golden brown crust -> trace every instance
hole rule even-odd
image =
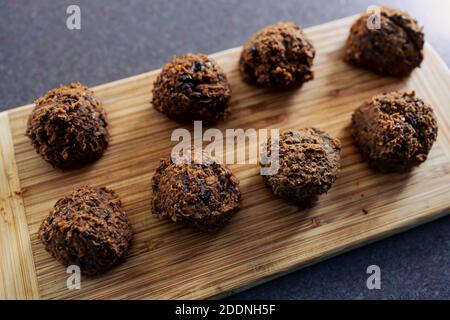
[[[282,22],[277,22],[279,23],[263,28],[255,34],[245,43],[241,54],[239,66],[240,71],[245,80],[265,87],[282,89],[285,88],[298,88],[305,82],[313,79],[312,65],[315,54],[315,49],[300,27],[291,22],[286,23]]]
[[[352,115],[352,133],[358,146],[373,168],[382,172],[407,171],[425,161],[432,146],[437,137],[438,128],[435,116],[431,106],[415,95],[415,91],[410,93],[396,91],[377,95],[362,104]]]
[[[109,142],[108,124],[105,112],[92,91],[79,83],[72,84],[54,89],[35,101],[35,107],[29,117],[26,134],[31,140],[38,154],[55,167],[66,169],[77,168],[100,158],[107,147]]]
[[[213,122],[223,118],[227,112],[229,101],[231,97],[231,88],[224,72],[217,63],[203,54],[189,54],[174,57],[171,62],[165,65],[154,83],[152,103],[155,109],[165,114],[172,119],[183,122],[187,121],[198,120]]]
[[[405,76],[411,73],[413,69],[419,66],[423,59],[424,33],[417,23],[408,13],[385,6],[381,8],[380,29],[368,29],[367,22],[373,12],[366,12],[352,25],[346,45],[345,60],[350,63],[373,71],[384,75],[393,76]]]
[[[239,182],[228,167],[214,159],[205,155],[205,161],[201,164],[196,164],[191,161],[172,161],[172,159],[162,159],[152,179],[152,213],[175,222],[192,226],[203,231],[214,231],[224,226],[239,209],[240,195]]]
[[[105,188],[95,188],[91,186],[82,186],[67,194],[57,201],[49,215],[42,223],[38,232],[39,237],[48,252],[65,266],[78,265],[83,273],[89,275],[96,275],[104,272],[124,258],[129,248],[133,233],[126,214],[117,195],[112,191]]]
[[[277,173],[273,175],[263,175],[264,182],[270,187],[275,194],[287,200],[292,201],[303,207],[307,207],[313,205],[319,195],[327,192],[331,187],[337,177],[340,166],[340,156],[341,144],[339,140],[330,136],[326,133],[320,130],[313,128],[307,128],[298,130],[287,130],[281,133],[279,143],[279,169]],[[272,140],[269,138],[266,145],[268,154],[271,154],[270,146]]]

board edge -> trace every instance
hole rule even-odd
[[[9,112],[0,112],[0,132],[2,139],[0,146],[0,177],[2,181],[0,188],[0,254],[0,299],[4,300],[25,299],[39,299],[39,294],[37,277],[25,209],[22,197],[22,192],[14,152],[14,146],[10,129],[9,116]]]
[[[215,295],[204,298],[212,300],[218,300],[223,299],[246,290],[251,289],[295,272],[333,258],[352,251],[378,242],[412,229],[440,219],[450,214],[450,207],[436,212],[434,214],[425,216],[409,223],[402,224],[393,229],[387,231],[383,233],[378,233],[368,237],[367,239],[357,242],[349,244],[333,252],[332,251],[308,262],[299,264],[282,271],[264,277],[259,280],[250,282],[240,287]]]

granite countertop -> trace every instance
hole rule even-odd
[[[361,12],[374,3],[362,0],[310,0],[306,1],[284,0],[225,0],[219,1],[197,0],[124,0],[120,1],[102,0],[93,1],[83,0],[39,1],[7,0],[0,2],[0,111],[29,103],[50,88],[74,81],[79,81],[92,86],[159,68],[173,55],[189,51],[210,53],[241,45],[251,33],[264,26],[280,20],[292,20],[305,27],[315,25]],[[450,217],[445,217],[428,224],[325,261],[231,296],[234,299],[450,299]],[[408,11],[425,27],[426,38],[446,62],[450,64],[450,22],[447,15],[450,10],[450,2],[443,0],[413,1],[382,1]],[[72,4],[80,5],[82,16],[80,31],[69,31],[66,27],[66,8]],[[368,290],[366,268],[374,264],[381,266],[381,290]]]

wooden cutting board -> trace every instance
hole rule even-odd
[[[110,120],[112,143],[103,158],[94,164],[76,171],[64,172],[54,169],[39,157],[24,134],[27,117],[33,106],[29,105],[0,113],[0,298],[14,299],[21,298],[144,299],[207,298],[225,294],[329,257],[439,217],[450,211],[450,76],[446,65],[427,43],[425,50],[425,61],[407,80],[381,77],[341,62],[342,48],[354,16],[315,27],[305,30],[318,50],[314,68],[316,78],[299,90],[279,93],[269,92],[243,83],[237,69],[240,47],[212,55],[227,72],[233,91],[231,117],[218,128],[296,128],[314,125],[343,140],[342,169],[339,177],[329,193],[321,197],[316,207],[303,212],[275,197],[264,187],[257,165],[236,165],[230,166],[241,181],[242,209],[225,229],[215,234],[202,234],[158,219],[150,214],[151,178],[160,158],[168,156],[174,143],[170,141],[170,132],[181,126],[151,108],[151,87],[158,70],[96,87],[95,92],[103,101]],[[47,253],[37,238],[38,227],[58,198],[74,187],[86,183],[111,187],[120,195],[135,232],[134,244],[127,260],[103,276],[82,279],[81,290],[67,290],[66,285],[67,275],[64,268]],[[409,174],[379,174],[368,169],[354,145],[349,134],[350,117],[353,110],[364,100],[375,94],[395,89],[414,90],[433,106],[438,117],[439,131],[438,138],[426,162]]]

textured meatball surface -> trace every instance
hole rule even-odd
[[[42,223],[38,232],[39,237],[48,252],[65,266],[72,265],[78,265],[83,273],[91,276],[103,273],[124,258],[129,248],[133,233],[126,214],[123,209],[119,197],[112,191],[105,188],[97,188],[90,186],[83,186],[68,193],[58,200],[49,215]]]
[[[313,79],[313,71],[311,70],[315,54],[315,50],[312,44],[305,35],[300,27],[292,22],[279,22],[275,24],[264,28],[255,34],[245,43],[241,54],[239,66],[240,71],[244,79],[249,82],[268,88],[283,89],[298,88],[305,82]]]
[[[359,148],[369,163],[371,167],[383,172],[407,171],[425,161],[430,150],[437,137],[438,127],[432,107],[426,103],[413,92],[409,93],[396,91],[377,95],[364,102],[352,115],[352,133]]]
[[[423,59],[424,34],[421,27],[418,24],[408,13],[388,7],[380,7],[380,29],[368,28],[367,24],[373,12],[365,12],[361,16],[352,26],[346,44],[345,60],[350,63],[373,71],[383,75],[392,76],[408,76],[414,69],[420,65]]]
[[[67,169],[77,168],[100,158],[109,144],[108,124],[105,112],[91,90],[79,83],[72,84],[54,89],[35,101],[35,107],[30,115],[28,120],[26,134],[31,140],[38,154],[56,168]]]
[[[314,204],[320,194],[326,193],[329,190],[336,179],[340,168],[340,156],[341,144],[339,140],[318,129],[312,128],[306,128],[298,130],[287,130],[281,133],[279,139],[279,169],[277,173],[272,175],[262,175],[264,182],[270,187],[274,194],[293,202],[302,207],[308,207]],[[271,139],[269,138],[266,145],[268,154],[271,155]]]
[[[201,120],[210,122],[214,122],[225,117],[228,110],[229,103],[231,96],[231,88],[224,72],[218,64],[207,56],[203,54],[190,54],[174,57],[171,62],[165,65],[154,83],[152,103],[154,108],[175,120],[183,122],[197,120]]]
[[[224,226],[238,210],[241,195],[238,180],[227,166],[210,157],[203,153],[203,161],[200,165],[185,157],[181,157],[174,160],[171,158],[162,160],[152,179],[152,213],[162,218],[170,219],[174,222],[188,225],[204,231],[214,231]]]

